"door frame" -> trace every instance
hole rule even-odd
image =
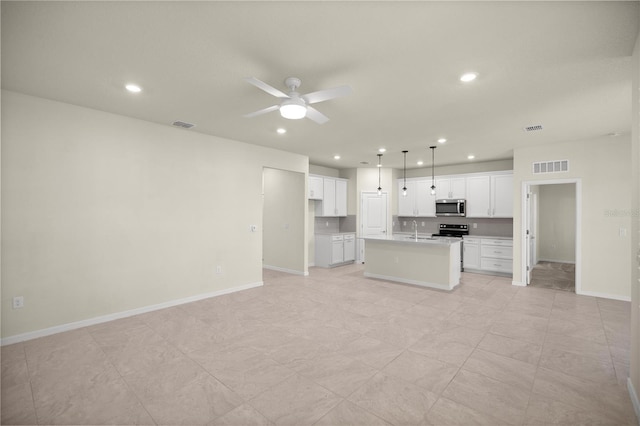
[[[521,227],[520,231],[521,239],[521,285],[526,286],[528,282],[527,279],[527,266],[530,247],[529,246],[529,240],[526,235],[527,229],[528,204],[527,199],[527,195],[531,190],[531,186],[537,186],[559,184],[575,184],[576,199],[575,212],[575,257],[576,261],[575,270],[575,294],[582,294],[581,280],[582,262],[581,251],[582,209],[582,182],[581,178],[569,178],[565,179],[556,179],[523,181],[521,191]]]

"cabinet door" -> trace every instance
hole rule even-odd
[[[345,262],[348,261],[354,261],[355,259],[355,238],[352,237],[354,236],[349,237],[345,236],[344,244],[343,248],[344,252],[343,255],[343,259]]]
[[[492,217],[504,217],[508,218],[513,217],[513,175],[496,175],[491,176],[492,186]]]
[[[323,178],[323,187],[324,195],[323,193],[322,212],[322,216],[328,217],[329,216],[336,216],[336,180],[329,178]]]
[[[431,194],[431,180],[421,180],[416,182],[416,216],[425,217],[435,217],[435,195]]]
[[[332,243],[331,264],[337,264],[343,262],[344,258],[344,243],[341,239],[337,241],[332,241]]]
[[[343,216],[341,217],[347,216],[347,182],[342,180],[336,180],[335,208],[335,215],[338,216]]]
[[[438,179],[438,177],[435,181],[436,191],[436,199],[447,199],[451,198],[450,195],[450,180],[447,178]]]
[[[491,217],[491,199],[490,195],[491,181],[489,176],[475,176],[466,178],[466,217]]]
[[[463,248],[464,252],[463,257],[463,267],[473,269],[480,269],[480,248],[479,244],[475,243],[470,243],[464,240],[463,244]]]
[[[466,199],[466,178],[462,177],[457,178],[450,178],[450,198],[455,199]]]
[[[309,199],[322,200],[323,198],[323,187],[324,183],[322,177],[310,176],[308,183],[308,191],[309,189],[308,197]]]
[[[398,216],[416,216],[416,200],[417,194],[415,181],[406,181],[407,189],[407,195],[403,197],[404,180],[400,179],[402,180],[398,180]]]

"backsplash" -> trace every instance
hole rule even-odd
[[[339,218],[339,228],[340,232],[356,232],[357,227],[356,224],[357,223],[356,219],[356,215],[347,215],[349,216]]]
[[[439,226],[441,223],[446,224],[469,224],[469,235],[505,237],[513,237],[513,219],[509,218],[450,218],[446,217],[430,218],[400,217],[393,216],[393,232],[414,232],[413,221],[416,221],[418,228],[418,233],[431,234],[439,232]]]
[[[339,218],[335,217],[315,217],[314,229],[314,233],[335,233],[340,232],[340,223]]]

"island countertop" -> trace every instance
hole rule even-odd
[[[379,236],[369,236],[364,238],[365,241],[370,240],[394,242],[401,244],[421,244],[440,245],[449,246],[453,244],[461,242],[461,239],[457,238],[437,237],[433,237],[429,235],[418,234],[417,239],[414,234],[399,233],[399,234]]]

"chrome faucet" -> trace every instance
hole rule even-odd
[[[418,233],[417,222],[416,220],[413,220],[412,224],[413,224],[415,234],[414,235],[416,242],[418,238]]]

